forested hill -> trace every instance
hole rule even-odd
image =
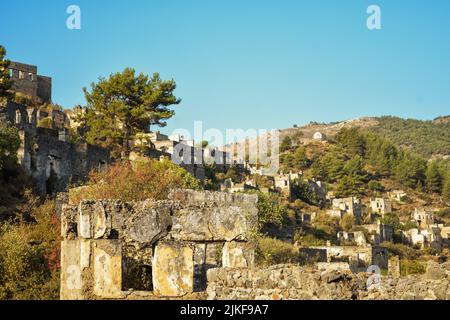
[[[428,158],[435,156],[450,156],[450,124],[449,117],[440,117],[432,121],[423,121],[411,119],[402,119],[397,117],[387,116],[374,119],[378,120],[376,125],[365,128],[365,130],[378,134],[390,140],[401,147],[405,147]]]

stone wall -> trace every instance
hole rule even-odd
[[[364,271],[372,265],[376,265],[383,269],[388,269],[388,252],[386,248],[379,246],[374,246],[369,245],[365,246],[322,246],[305,248],[301,248],[300,252],[306,255],[308,262],[345,262],[349,263],[350,269],[355,272]]]
[[[257,220],[257,196],[182,190],[171,191],[168,200],[162,201],[123,202],[111,200],[85,201],[77,205],[66,205],[62,207],[61,222],[62,237],[61,254],[61,299],[127,299],[139,292],[140,297],[183,297],[206,289],[206,270],[224,265],[231,267],[253,267],[254,251],[248,240],[249,233],[255,228]]]
[[[41,76],[37,74],[38,71],[36,66],[21,63],[17,62],[10,62],[10,69],[12,70],[13,90],[30,96],[30,97],[43,103],[51,103],[51,90],[52,82],[51,77]],[[18,75],[22,73],[22,78]]]
[[[334,270],[328,271],[320,271],[316,269],[290,265],[280,265],[267,268],[245,268],[238,269],[234,268],[215,268],[208,271],[207,277],[208,281],[207,298],[221,300],[225,299],[238,300],[374,300],[412,300],[433,299],[446,300],[450,299],[450,264],[440,265],[436,263],[430,263],[426,274],[421,276],[410,276],[402,278],[382,276],[378,278],[373,275],[365,273],[355,273]]]
[[[112,161],[108,150],[97,146],[93,146],[83,142],[75,143],[77,144],[70,143],[65,139],[61,139],[61,134],[56,129],[36,127],[36,109],[9,101],[0,105],[0,121],[7,121],[13,124],[18,128],[21,141],[21,145],[18,151],[18,160],[28,174],[35,179],[37,192],[41,194],[60,192],[65,192],[70,184],[75,185],[85,182],[89,172],[94,169],[102,169]]]

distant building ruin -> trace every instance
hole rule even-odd
[[[17,62],[11,62],[9,67],[11,79],[13,80],[13,85],[12,89],[15,91],[30,97],[34,101],[40,103],[51,103],[52,97],[52,79],[49,77],[38,75],[37,67],[35,66]]]
[[[370,201],[370,206],[373,213],[376,213],[382,216],[392,213],[392,204],[390,200],[389,199],[381,198],[376,198],[371,200]]]

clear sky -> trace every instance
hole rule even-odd
[[[9,59],[38,65],[39,73],[53,77],[53,101],[68,108],[85,103],[82,89],[100,76],[105,76],[129,66],[150,74],[158,70],[163,78],[174,78],[178,85],[176,93],[184,100],[177,108],[177,113],[164,131],[169,133],[176,128],[191,129],[195,120],[203,120],[205,128],[284,128],[313,121],[324,122],[357,118],[361,116],[390,115],[423,119],[430,119],[450,112],[450,1],[404,0],[312,0],[308,1],[294,0],[131,0],[127,1],[111,0],[0,0],[0,43],[6,47]],[[366,28],[367,7],[372,4],[380,5],[382,15],[382,29],[370,31]],[[81,30],[66,29],[67,7],[76,3],[81,9]]]

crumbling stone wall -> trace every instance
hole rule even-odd
[[[255,300],[371,300],[412,300],[433,299],[446,300],[450,299],[450,264],[440,265],[436,263],[430,263],[426,274],[421,276],[410,276],[403,278],[382,276],[378,282],[373,274],[363,273],[356,273],[334,270],[324,272],[317,269],[290,265],[279,265],[266,268],[220,268],[210,269],[207,276],[208,280],[207,295],[208,299]],[[372,284],[379,283],[378,287]]]
[[[145,297],[180,297],[206,289],[206,274],[208,269],[224,265],[230,267],[253,267],[254,251],[252,246],[248,241],[250,232],[255,228],[257,220],[257,195],[250,195],[177,190],[170,193],[168,200],[160,201],[125,202],[112,200],[84,201],[77,205],[63,205],[61,217],[62,234],[61,255],[61,299],[126,299],[137,292],[146,291]]]
[[[21,104],[9,101],[4,102],[0,100],[0,121],[10,122],[18,128],[21,141],[21,145],[18,151],[18,160],[28,174],[34,178],[36,182],[36,189],[39,194],[50,194],[67,191],[68,185],[81,183],[86,180],[89,172],[94,169],[102,169],[112,161],[108,150],[100,147],[81,142],[73,144],[68,142],[68,137],[65,131],[47,128],[37,127],[36,121],[37,113],[36,108],[31,107],[27,107]]]

